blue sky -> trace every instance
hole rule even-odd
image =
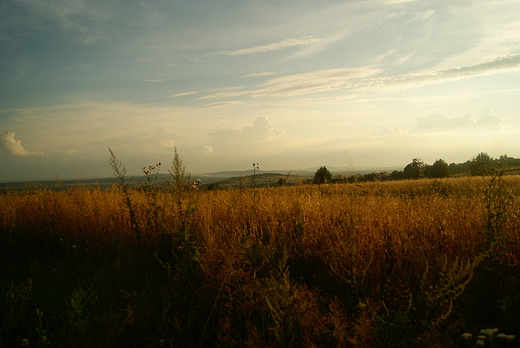
[[[124,162],[130,174],[141,174],[140,167],[159,162],[168,167],[176,147],[190,173],[250,169],[251,163],[259,162],[262,170],[292,170],[314,166],[404,166],[417,156],[430,164],[440,157],[449,162],[462,162],[484,151],[494,157],[504,154],[520,158],[520,4],[517,0],[469,1],[419,0],[299,1],[33,0],[1,1],[0,7],[0,181],[53,179],[55,171],[61,178],[110,177],[108,146]]]

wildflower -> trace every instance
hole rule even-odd
[[[515,337],[515,335],[509,335],[502,333],[501,333],[497,335],[497,339],[504,341],[508,341],[508,342],[513,340]]]
[[[470,333],[464,333],[463,335],[462,333],[462,338],[467,340],[471,340],[472,338],[472,334]]]
[[[199,179],[198,179],[194,181],[191,186],[192,189],[198,189],[198,186],[203,182]]]
[[[477,339],[476,345],[479,347],[483,347],[485,346],[485,342],[483,340],[479,339],[478,341]]]
[[[28,346],[29,344],[29,343],[28,339],[23,339],[22,342],[22,346]]]
[[[491,337],[495,335],[500,330],[497,328],[493,328],[495,329],[482,329],[480,332],[480,334],[486,335],[487,337]]]

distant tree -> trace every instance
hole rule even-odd
[[[477,176],[483,175],[487,175],[491,173],[493,165],[493,160],[486,152],[481,152],[475,157],[470,161],[469,169],[471,174]]]
[[[347,183],[348,181],[348,177],[345,175],[339,174],[338,173],[334,179],[333,178],[333,183]]]
[[[411,179],[416,179],[424,177],[425,166],[424,162],[420,159],[416,158],[404,168],[403,173],[403,177],[408,179],[413,178]]]
[[[399,171],[395,170],[391,173],[391,175],[390,179],[393,180],[399,180],[403,178],[403,171]]]
[[[514,162],[514,158],[509,157],[505,154],[503,155],[501,155],[498,160],[498,164],[503,167],[506,167],[510,165],[511,163],[509,163],[511,159],[511,161],[512,163]]]
[[[430,175],[429,176],[433,178],[443,178],[448,177],[450,176],[449,165],[442,159],[437,159],[431,167]]]
[[[424,169],[424,177],[431,178],[432,176],[432,165],[425,164]]]
[[[318,169],[314,175],[313,180],[314,183],[316,184],[331,183],[332,181],[332,175],[328,169],[324,166],[323,166]]]
[[[211,184],[207,185],[206,189],[209,191],[219,190],[222,189],[219,183],[209,183]]]

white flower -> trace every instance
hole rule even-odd
[[[497,339],[505,341],[510,341],[514,339],[515,337],[515,335],[509,335],[502,333],[501,333],[497,335]]]
[[[467,340],[471,340],[472,338],[472,334],[470,333],[464,333],[463,335],[462,333],[462,338]]]
[[[495,329],[484,329],[480,331],[480,333],[487,336],[487,337],[491,337],[495,335],[500,330],[497,328],[493,328]]]

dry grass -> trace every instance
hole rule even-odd
[[[511,176],[504,179],[508,194],[507,217],[496,230],[506,241],[491,262],[484,232],[489,221],[483,191],[490,179],[476,178],[300,186],[213,191],[186,191],[179,196],[167,191],[129,190],[129,197],[143,242],[137,243],[128,208],[121,190],[75,189],[59,192],[41,190],[0,196],[0,230],[9,255],[2,260],[10,267],[26,256],[15,253],[13,247],[23,253],[38,252],[40,262],[75,262],[77,267],[92,268],[89,280],[95,282],[98,273],[124,278],[107,290],[119,305],[110,308],[112,317],[96,306],[91,296],[101,297],[104,290],[81,285],[69,285],[65,297],[77,302],[79,293],[92,307],[90,316],[103,315],[105,324],[114,326],[104,339],[122,339],[121,333],[134,329],[143,320],[154,318],[155,325],[138,331],[152,343],[176,346],[179,341],[185,346],[318,346],[371,347],[456,345],[458,334],[490,323],[518,333],[519,324],[505,322],[518,319],[520,279],[520,204],[520,178]],[[23,287],[29,277],[34,288],[38,286],[34,266],[21,267],[22,276],[5,271],[3,290]],[[69,337],[83,337],[96,328],[91,318],[71,325],[69,317]],[[4,344],[28,339],[28,328],[19,329],[20,334],[4,334]],[[482,290],[499,302],[492,308],[478,308]],[[479,281],[490,269],[494,274],[492,287],[481,290]],[[55,314],[56,321],[63,324],[65,314]],[[120,272],[132,272],[134,266],[135,278]],[[112,274],[101,267],[112,267]]]

